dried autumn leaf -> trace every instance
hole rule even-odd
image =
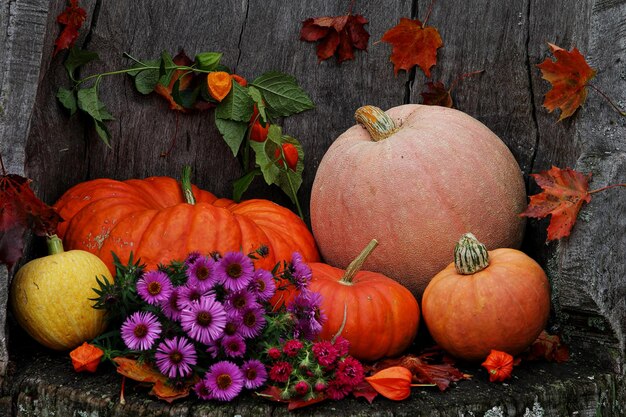
[[[100,362],[104,352],[99,348],[84,341],[83,344],[70,352],[70,356],[74,370],[78,372],[86,371],[91,372],[95,372]]]
[[[543,106],[551,112],[558,108],[562,109],[559,121],[571,116],[584,102],[587,96],[587,83],[596,75],[596,71],[589,66],[584,57],[576,48],[570,51],[566,50],[548,42],[549,47],[555,58],[554,61],[548,58],[536,66],[542,71],[542,78],[546,80],[552,84],[552,88],[545,96]]]
[[[370,35],[364,27],[369,21],[361,15],[346,14],[341,16],[309,18],[304,21],[300,32],[300,39],[304,41],[313,42],[319,42],[317,46],[317,54],[319,61],[325,60],[336,54],[338,63],[348,60],[354,59],[354,49],[367,50],[367,47]]]
[[[63,49],[68,49],[72,47],[78,37],[80,28],[86,19],[86,11],[78,5],[78,0],[69,0],[69,5],[57,18],[57,22],[65,26],[55,41],[55,49],[53,53],[53,56]]]
[[[494,350],[491,351],[487,358],[481,365],[488,371],[490,382],[501,382],[511,378],[514,362],[513,356],[505,352]]]
[[[400,366],[392,366],[377,372],[373,375],[365,378],[366,381],[380,394],[389,399],[398,401],[403,400],[409,397],[411,393],[411,384],[413,375],[411,371],[404,367]]]
[[[168,385],[166,376],[162,374],[153,367],[146,363],[141,363],[133,359],[121,357],[112,358],[117,366],[117,372],[122,375],[138,382],[154,383],[150,393],[168,402],[171,402],[176,399],[183,398],[189,395],[191,386],[194,381],[190,381],[180,386],[176,386]]]
[[[525,353],[523,358],[526,360],[537,360],[542,359],[553,362],[560,363],[565,362],[569,360],[569,350],[567,346],[563,344],[559,336],[549,334],[545,331],[542,332]]]
[[[319,394],[315,397],[311,399],[307,400],[300,400],[296,399],[288,400],[281,398],[281,389],[273,385],[269,386],[257,395],[276,402],[287,403],[289,411],[315,404],[325,400],[326,396],[322,394]]]
[[[441,37],[437,29],[433,27],[426,27],[420,20],[416,19],[401,18],[399,24],[385,32],[381,40],[392,45],[392,53],[389,60],[394,64],[394,73],[397,75],[400,70],[408,71],[417,64],[420,67],[426,76],[430,78],[430,68],[436,64],[437,56],[437,49],[443,46]]]
[[[547,241],[568,237],[583,203],[589,203],[591,199],[588,182],[592,174],[585,175],[570,168],[563,169],[553,166],[550,170],[531,175],[543,190],[540,194],[530,196],[530,202],[525,211],[519,215],[524,217],[541,218],[551,215],[550,221],[547,231]]]
[[[366,399],[369,404],[372,404],[374,399],[378,395],[378,391],[373,388],[371,384],[364,380],[353,388],[352,395],[357,398],[361,397]]]
[[[30,187],[30,180],[15,174],[0,175],[0,262],[6,264],[9,271],[21,257],[23,253],[25,232],[30,229],[38,236],[51,235],[55,233],[58,224],[62,219],[54,208],[47,205],[37,198]]]
[[[180,78],[179,85],[179,90],[184,90],[190,85],[194,75],[182,70],[175,70],[167,87],[159,83],[155,87],[154,91],[166,99],[169,103],[170,109],[179,111],[186,112],[186,109],[177,103],[173,98],[172,93],[174,85]],[[189,66],[193,64],[193,61],[188,57],[184,51],[180,51],[173,59],[174,63],[179,66]]]
[[[438,81],[434,82],[431,81],[427,82],[424,90],[419,94],[423,97],[422,104],[427,105],[433,105],[451,108],[453,107],[453,103],[451,95],[449,90],[447,90],[442,82]]]

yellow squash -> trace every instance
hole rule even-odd
[[[114,282],[111,274],[105,264],[96,256],[86,251],[76,250],[64,252],[61,240],[56,235],[48,238],[49,255],[29,262],[17,272],[11,284],[10,303],[16,320],[27,333],[44,346],[60,351],[72,349],[100,334],[105,328],[104,310],[97,310],[92,307],[93,301],[88,300],[97,296],[92,288],[97,288],[96,277],[105,276],[110,282]]]

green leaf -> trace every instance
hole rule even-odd
[[[241,145],[245,138],[248,126],[248,123],[224,119],[222,119],[215,117],[215,124],[232,152],[235,157],[238,153]]]
[[[284,135],[282,138],[283,143],[290,143],[294,145],[298,152],[298,161],[296,165],[296,170],[294,171],[287,167],[280,167],[280,171],[276,183],[291,200],[293,204],[298,205],[297,193],[302,183],[302,175],[304,168],[304,153],[300,143],[295,138]]]
[[[74,75],[75,70],[80,67],[94,60],[99,58],[97,53],[85,50],[75,47],[70,49],[68,56],[65,61],[64,65],[71,80],[75,80]]]
[[[161,55],[161,59],[159,65],[158,77],[158,81],[161,85],[168,86],[175,70],[176,65],[173,60],[171,56],[167,51],[163,51]]]
[[[247,89],[249,94],[255,103],[260,117],[259,118],[262,123],[263,124],[267,123],[268,119],[267,118],[266,109],[264,101],[260,91],[253,86],[251,86]]]
[[[57,92],[56,96],[59,101],[66,109],[70,111],[70,115],[72,115],[76,112],[77,108],[77,104],[76,97],[73,91],[62,87]]]
[[[233,81],[231,90],[221,103],[218,104],[215,111],[215,115],[219,118],[244,122],[248,122],[252,116],[253,110],[254,102],[248,93],[246,88],[242,87],[239,83]]]
[[[197,54],[194,61],[198,64],[198,68],[202,70],[211,71],[216,69],[220,63],[221,58],[223,54],[216,52],[202,52],[204,53]]]
[[[255,160],[256,164],[260,169],[266,183],[269,185],[276,184],[280,171],[279,167],[275,164],[270,155],[266,149],[268,144],[273,144],[274,149],[276,145],[267,140],[263,142],[250,141],[250,145],[255,153]]]
[[[110,141],[111,135],[108,129],[103,121],[94,120],[95,125],[95,129],[102,141],[110,148]]]
[[[143,94],[149,94],[154,91],[155,88],[159,81],[159,74],[158,70],[154,69],[148,69],[138,72],[134,79],[136,89]]]
[[[95,86],[92,87],[78,90],[77,95],[79,108],[91,116],[94,120],[99,121],[114,120],[114,118],[107,110],[105,105],[99,100],[97,90]]]
[[[233,182],[233,198],[236,202],[240,202],[244,193],[245,193],[253,181],[255,177],[262,174],[260,169],[256,168]]]
[[[251,85],[255,87],[260,91],[267,106],[278,116],[289,116],[315,107],[307,93],[298,86],[294,77],[281,73],[272,71],[264,74],[254,80]]]
[[[148,61],[143,61],[135,63],[135,64],[129,68],[131,69],[127,72],[130,76],[134,77],[140,72],[146,70],[154,70],[158,71],[159,66],[160,62],[159,60],[146,60]]]
[[[193,108],[199,94],[200,89],[198,88],[186,90],[180,90],[180,83],[182,76],[175,81],[172,87],[172,97],[175,102],[181,106],[189,109]]]

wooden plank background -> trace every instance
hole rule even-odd
[[[626,181],[626,122],[593,90],[584,106],[574,117],[560,123],[541,106],[549,86],[535,66],[549,55],[547,41],[568,49],[576,46],[598,72],[592,83],[609,94],[622,108],[626,107],[626,0],[469,0],[435,1],[428,23],[439,29],[444,43],[431,77],[449,85],[458,75],[477,70],[485,72],[461,81],[452,93],[457,108],[479,119],[499,135],[515,155],[525,175],[557,165],[594,173],[592,188]],[[210,50],[224,52],[223,62],[248,79],[273,69],[294,75],[316,104],[316,109],[283,120],[285,132],[301,140],[307,157],[300,199],[308,216],[309,191],[320,159],[335,137],[352,125],[355,108],[370,103],[385,109],[405,103],[418,103],[426,78],[420,70],[394,75],[389,45],[377,40],[402,17],[426,18],[430,0],[356,1],[353,11],[368,17],[371,37],[367,53],[357,52],[354,60],[338,65],[334,59],[318,63],[314,44],[299,41],[300,22],[309,17],[344,14],[351,2],[267,0],[216,1],[136,0],[82,0],[89,16],[77,44],[100,54],[100,61],[87,67],[81,75],[127,67],[124,51],[140,58],[157,58],[163,49],[173,54],[184,48],[188,55]],[[108,125],[113,135],[110,149],[103,145],[90,125],[79,117],[68,118],[54,97],[58,86],[68,85],[63,65],[64,53],[51,57],[59,27],[55,20],[66,5],[66,1],[2,0],[0,20],[0,41],[9,47],[0,51],[0,152],[9,170],[32,178],[37,195],[51,204],[69,187],[84,180],[102,177],[121,179],[159,175],[178,176],[183,163],[194,166],[194,183],[221,196],[231,195],[232,181],[242,175],[238,165],[216,130],[211,113],[176,116],[158,95],[144,96],[136,92],[129,76],[115,76],[102,80],[101,97],[116,119]],[[563,330],[569,343],[594,348],[600,343],[608,365],[622,371],[626,329],[626,274],[624,258],[626,251],[626,211],[624,190],[618,189],[595,195],[569,239],[545,245],[545,222],[530,221],[524,248],[546,267],[553,285],[554,325]],[[257,182],[245,197],[266,197],[293,208],[281,192]],[[178,140],[167,159],[159,155],[169,148],[175,132]],[[0,293],[5,294],[8,277],[4,274]],[[535,184],[528,180],[530,193],[538,192]],[[0,311],[6,306],[6,297],[0,297]],[[31,256],[37,254],[37,245],[32,245]]]

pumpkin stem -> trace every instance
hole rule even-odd
[[[183,168],[181,180],[181,184],[185,200],[189,204],[195,204],[196,202],[195,196],[193,195],[191,183],[191,173],[192,169],[190,165],[185,165]]]
[[[363,264],[378,244],[378,242],[376,239],[372,239],[369,243],[363,250],[349,265],[340,281],[340,282],[344,284],[351,285],[355,275],[361,268]]]
[[[55,234],[52,235],[47,237],[46,239],[48,251],[48,254],[51,255],[59,254],[64,252],[63,244],[61,239]]]
[[[373,141],[377,142],[386,139],[397,131],[398,127],[392,118],[379,108],[371,105],[365,105],[356,110],[355,115],[356,121],[367,129]]]
[[[475,236],[471,233],[465,233],[455,246],[454,253],[454,259],[456,271],[460,274],[465,275],[470,275],[485,269],[489,264],[489,259],[488,252],[485,245],[479,242]]]

